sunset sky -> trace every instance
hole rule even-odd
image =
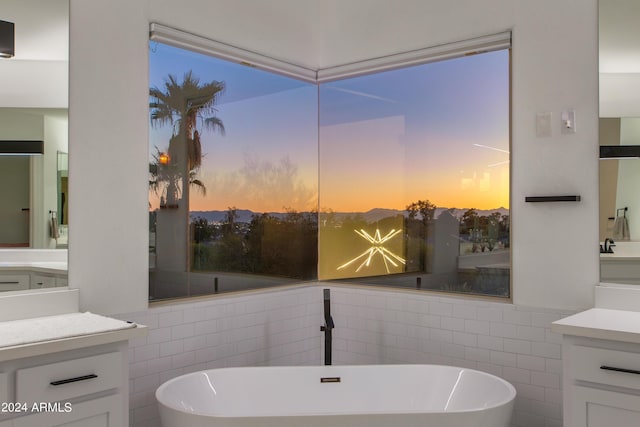
[[[226,134],[201,132],[205,156],[199,178],[208,189],[205,197],[191,193],[190,210],[224,210],[231,206],[258,211],[307,210],[319,205],[321,210],[346,211],[366,211],[373,208],[403,209],[412,201],[427,199],[441,207],[490,209],[509,206],[509,71],[507,51],[500,51],[323,84],[319,89],[314,85],[152,42],[150,46],[150,85],[161,88],[168,73],[180,78],[190,69],[203,82],[214,80],[224,81],[227,88],[217,107],[217,115],[224,123]],[[150,156],[158,148],[166,151],[172,128],[150,128]],[[151,196],[152,210],[158,202]]]

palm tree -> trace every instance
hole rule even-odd
[[[206,130],[218,131],[224,136],[225,129],[221,120],[215,115],[217,111],[215,105],[219,97],[225,91],[225,82],[213,81],[201,84],[199,78],[194,76],[191,70],[184,74],[182,82],[179,82],[176,76],[169,74],[162,88],[154,87],[150,88],[150,118],[152,126],[160,126],[168,124],[173,125],[173,134],[170,140],[168,151],[172,164],[177,165],[182,173],[182,188],[184,192],[188,188],[187,184],[197,185],[202,191],[206,190],[203,183],[195,178],[202,161],[202,149],[199,132],[196,128],[200,122]]]
[[[166,190],[167,196],[172,194],[176,196],[175,200],[180,196],[179,183],[183,175],[176,166],[171,164],[167,165],[163,164],[160,159],[163,153],[155,146],[156,152],[152,155],[153,159],[149,164],[149,189],[161,196],[162,186],[166,185]],[[189,185],[200,191],[202,195],[206,195],[206,188],[203,182],[197,178],[197,170],[191,170],[188,175],[189,177]]]

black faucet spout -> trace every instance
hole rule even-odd
[[[610,239],[611,238],[606,238],[604,242],[604,248],[601,244],[601,253],[614,253],[612,248],[616,245],[615,244],[614,240]]]
[[[332,365],[332,330],[335,326],[333,319],[331,315],[330,294],[330,289],[323,289],[324,311],[324,315],[325,325],[320,328],[325,334],[325,358],[324,365]]]

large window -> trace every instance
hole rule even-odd
[[[317,252],[317,89],[314,85],[260,70],[158,43],[152,42],[150,53],[150,218],[150,299],[160,299],[263,287],[316,278]]]
[[[356,280],[361,283],[509,297],[510,258],[509,243],[509,49],[505,49],[318,83],[268,72],[237,60],[226,60],[152,41],[150,52],[150,134],[149,149],[150,299],[163,299],[280,285],[308,280]]]
[[[320,86],[320,183],[319,276],[325,279],[349,279],[365,277],[367,283],[505,296],[509,294],[509,149],[509,50],[492,52],[409,67],[326,83]]]

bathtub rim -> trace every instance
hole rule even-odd
[[[391,415],[410,414],[450,414],[480,412],[492,410],[514,403],[517,393],[515,387],[508,381],[496,375],[480,370],[450,365],[432,364],[366,364],[364,365],[334,365],[326,366],[320,365],[298,366],[294,365],[278,366],[255,366],[235,367],[215,368],[195,371],[177,376],[162,383],[156,390],[154,394],[157,404],[172,410],[191,415],[196,416],[231,419],[262,417],[310,416],[362,415],[367,414],[376,415],[387,414]],[[325,368],[336,367],[340,368],[361,367],[406,367],[409,366],[428,366],[436,368],[454,369],[472,372],[495,379],[506,387],[508,391],[506,398],[494,405],[478,408],[462,409],[453,411],[435,410],[423,410],[377,411],[373,409],[365,412],[351,412],[347,413],[326,411],[322,412],[307,412],[299,414],[260,414],[247,416],[225,415],[220,415],[197,411],[186,411],[180,407],[172,405],[160,399],[159,394],[173,383],[182,380],[187,377],[210,371],[225,371],[249,369],[277,369],[296,368],[300,369],[309,368]]]

